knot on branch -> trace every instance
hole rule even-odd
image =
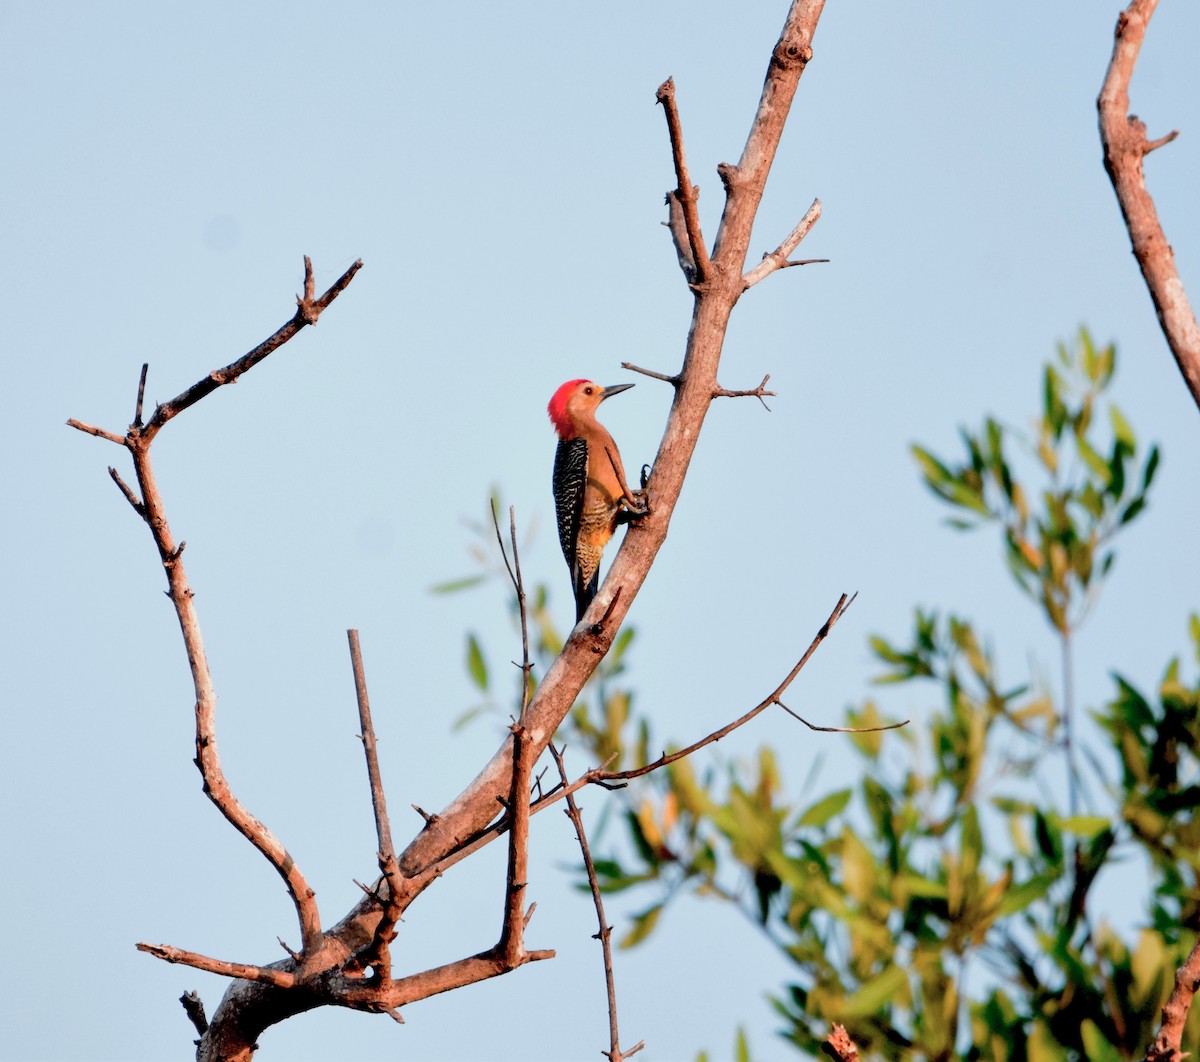
[[[740,169],[733,163],[723,162],[717,165],[717,173],[727,194],[740,183],[744,183]]]
[[[805,67],[811,59],[813,54],[811,46],[799,41],[781,39],[773,52],[772,61],[782,69],[787,70]]]

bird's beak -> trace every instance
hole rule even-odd
[[[602,388],[604,392],[601,398],[602,402],[613,396],[629,389],[636,385],[632,383],[625,383]]]

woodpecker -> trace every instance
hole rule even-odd
[[[553,470],[553,487],[560,544],[572,577],[578,624],[597,591],[601,553],[619,524],[648,511],[645,493],[628,489],[619,450],[608,431],[594,417],[601,402],[634,386],[628,383],[605,388],[587,379],[575,379],[560,385],[548,404],[548,413],[559,438]]]

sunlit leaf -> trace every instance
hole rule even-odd
[[[1110,405],[1109,410],[1113,428],[1116,438],[1121,442],[1132,452],[1136,447],[1136,441],[1132,427],[1116,405]]]
[[[1102,816],[1075,815],[1058,819],[1058,823],[1062,830],[1072,833],[1078,836],[1089,838],[1094,837],[1110,826],[1110,820]]]
[[[799,821],[798,826],[820,826],[839,813],[845,808],[852,796],[852,790],[848,788],[830,794],[811,806],[804,812]]]
[[[470,676],[475,683],[481,690],[486,691],[488,687],[488,671],[479,642],[474,634],[470,633],[467,637],[467,669]]]

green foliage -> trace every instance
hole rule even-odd
[[[1032,435],[1024,438],[988,416],[979,432],[959,429],[967,455],[961,463],[949,465],[918,445],[912,449],[927,487],[961,514],[950,521],[961,530],[994,523],[1001,531],[1009,571],[1023,591],[1040,604],[1051,626],[1064,634],[1075,628],[1092,601],[1096,587],[1110,571],[1115,558],[1112,537],[1142,511],[1159,462],[1158,448],[1152,446],[1137,476],[1133,475],[1138,443],[1131,426],[1115,404],[1106,405],[1110,439],[1102,441],[1096,415],[1115,368],[1115,346],[1097,349],[1087,331],[1081,329],[1073,349],[1059,344],[1056,360],[1045,365],[1040,413],[1032,421]],[[1038,481],[1036,487],[1023,485],[1014,472],[1012,452],[1018,444],[1033,458]]]

